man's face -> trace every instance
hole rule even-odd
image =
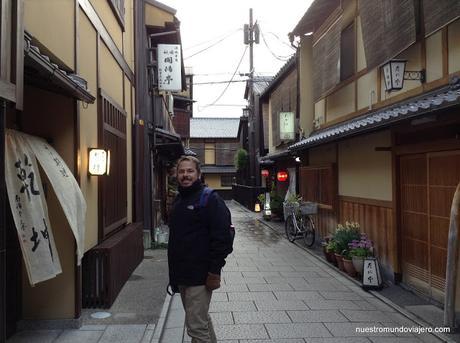
[[[188,187],[192,185],[200,176],[196,168],[195,162],[184,160],[178,165],[177,170],[177,178],[180,186],[184,187]]]

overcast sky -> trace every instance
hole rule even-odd
[[[255,75],[273,75],[284,65],[286,61],[295,51],[290,45],[287,35],[295,26],[311,4],[312,0],[285,0],[281,1],[261,0],[233,0],[228,1],[214,0],[159,0],[163,3],[177,10],[176,16],[181,22],[181,34],[185,67],[193,67],[194,81],[194,97],[196,101],[194,109],[194,116],[199,117],[206,116],[215,117],[226,116],[239,117],[246,103],[244,99],[245,82],[205,84],[198,84],[203,83],[229,81],[236,70],[236,74],[233,80],[244,80],[239,74],[249,72],[249,47],[247,50],[238,69],[237,67],[246,47],[243,42],[243,25],[249,22],[249,8],[253,8],[253,19],[259,23],[262,34],[260,38],[260,45],[255,45],[254,54],[254,65]],[[269,48],[264,44],[264,38]]]

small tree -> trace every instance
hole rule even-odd
[[[245,169],[247,167],[248,163],[249,160],[247,151],[245,149],[241,148],[236,152],[236,153],[234,157],[234,164],[237,171],[241,171]]]

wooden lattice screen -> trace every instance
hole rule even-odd
[[[303,200],[315,202],[333,208],[336,206],[337,196],[337,175],[335,165],[329,165],[323,166],[300,167],[300,192]]]
[[[100,108],[99,115],[100,115],[102,146],[110,151],[110,166],[109,175],[104,176],[100,179],[102,187],[100,191],[102,195],[102,200],[100,205],[102,209],[102,239],[103,239],[127,223],[127,154],[126,131],[126,111],[105,93],[101,89],[99,103]]]
[[[216,165],[224,166],[233,165],[234,163],[234,157],[239,146],[239,143],[225,142],[217,142],[216,145]]]

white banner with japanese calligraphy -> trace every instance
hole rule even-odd
[[[5,175],[8,197],[15,224],[18,232],[18,236],[30,282],[32,285],[53,278],[62,271],[50,224],[48,216],[48,211],[38,167],[35,155],[25,137],[12,130],[7,130],[5,137],[5,150],[6,154],[5,165]]]
[[[157,48],[158,70],[158,86],[159,90],[169,91],[174,92],[180,92],[182,89],[182,70],[181,49],[181,45],[171,44],[158,44]]]
[[[86,202],[79,186],[72,173],[66,164],[54,148],[41,138],[24,134],[20,134],[25,136],[36,157],[46,174],[53,188],[74,235],[77,245],[77,264],[80,265],[84,252],[85,222],[86,212]]]

